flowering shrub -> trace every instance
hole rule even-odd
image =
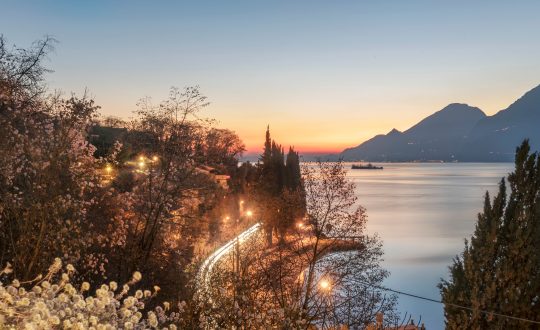
[[[0,282],[0,328],[15,329],[23,328],[28,329],[147,329],[158,328],[175,330],[176,326],[170,323],[179,318],[179,313],[166,314],[170,307],[168,303],[144,314],[145,301],[156,295],[160,288],[156,286],[153,291],[145,290],[137,290],[130,295],[131,286],[142,279],[142,275],[136,271],[129,282],[121,286],[112,281],[107,284],[102,284],[92,295],[89,282],[84,282],[80,285],[75,285],[70,281],[75,271],[74,267],[69,264],[63,268],[61,260],[57,258],[49,269],[48,274],[44,277],[39,276],[30,283],[22,283],[14,279],[8,286]],[[10,265],[0,272],[0,277],[5,276],[13,271]]]
[[[48,95],[43,62],[55,41],[48,37],[34,44],[28,49],[10,48],[0,35],[0,169],[0,270],[9,262],[14,276],[23,284],[10,290],[28,289],[32,285],[43,291],[44,279],[34,280],[38,274],[45,274],[56,256],[78,268],[77,277],[67,271],[68,281],[55,283],[63,289],[50,293],[56,300],[69,283],[87,281],[94,286],[106,278],[128,283],[135,269],[144,272],[145,277],[139,285],[144,286],[159,283],[163,289],[158,298],[151,301],[148,309],[164,302],[190,298],[188,266],[201,254],[198,247],[206,245],[208,213],[215,206],[216,194],[222,192],[211,176],[198,170],[199,165],[211,165],[219,168],[236,167],[238,154],[244,149],[240,140],[232,131],[212,129],[210,120],[202,119],[198,112],[209,103],[196,87],[180,90],[172,87],[170,97],[159,105],[141,104],[137,116],[120,140],[126,145],[117,142],[103,154],[88,141],[107,137],[94,132],[99,108],[89,97],[65,97],[60,94]],[[7,324],[22,325],[38,296],[32,289],[13,300],[28,298],[30,308],[23,303],[9,308],[3,299],[0,313]],[[142,164],[133,168],[130,159],[145,159]],[[88,296],[88,292],[81,292],[79,287],[78,295]],[[167,319],[156,311],[157,319]],[[129,173],[122,181],[121,173]],[[0,275],[0,282],[7,277]]]

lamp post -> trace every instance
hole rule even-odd
[[[239,203],[239,210],[241,215],[243,214],[244,202],[244,200],[240,200]]]
[[[325,309],[323,310],[322,321],[322,325],[324,329],[326,321],[327,317],[327,314],[335,307],[333,306],[332,305],[332,297],[331,299],[332,284],[329,279],[323,278],[319,281],[318,285],[319,287],[319,291],[322,292],[324,301],[326,302],[324,303]]]

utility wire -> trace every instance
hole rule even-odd
[[[371,287],[385,291],[396,293],[396,294],[408,296],[414,298],[432,302],[454,307],[456,308],[479,312],[483,314],[497,316],[503,318],[511,319],[517,321],[525,322],[535,324],[540,324],[540,321],[537,321],[519,317],[512,316],[484,310],[477,309],[452,303],[445,303],[440,300],[424,297],[414,294],[408,293],[401,291],[382,286],[361,282],[365,286]]]

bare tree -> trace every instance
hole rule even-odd
[[[46,90],[44,83],[44,74],[50,71],[43,65],[43,61],[49,53],[53,50],[53,45],[57,42],[54,38],[47,36],[43,39],[35,42],[28,48],[9,47],[3,35],[0,35],[0,89],[4,98],[4,102],[8,101],[17,103],[18,108],[23,108],[31,105],[35,102],[40,102],[39,98]]]
[[[183,90],[172,88],[168,99],[157,105],[152,104],[149,98],[141,100],[137,113],[138,117],[125,135],[124,143],[130,146],[129,160],[120,171],[128,171],[132,174],[126,178],[134,183],[123,193],[124,201],[128,203],[127,211],[118,220],[117,231],[122,238],[115,254],[110,253],[108,272],[109,276],[120,281],[127,279],[135,271],[140,271],[146,274],[144,282],[150,284],[159,284],[163,291],[159,298],[174,302],[181,298],[189,298],[186,286],[188,280],[184,268],[188,267],[195,255],[195,247],[206,239],[208,224],[207,214],[217,201],[215,197],[221,189],[207,172],[200,170],[206,159],[198,157],[200,146],[204,144],[206,135],[210,128],[210,121],[200,117],[200,112],[207,104],[206,99],[195,86]]]
[[[347,179],[342,163],[319,163],[304,166],[303,171],[306,190],[308,218],[296,224],[294,232],[290,233],[286,243],[265,248],[262,232],[256,241],[244,243],[241,250],[235,253],[228,262],[224,261],[214,275],[213,305],[228,307],[235,316],[245,305],[247,313],[243,318],[234,317],[223,322],[233,322],[235,326],[245,326],[252,319],[245,319],[250,315],[260,315],[279,328],[294,329],[306,329],[315,326],[325,329],[346,325],[353,329],[363,329],[366,325],[375,321],[377,313],[383,312],[388,326],[396,322],[396,296],[386,296],[378,287],[389,273],[381,268],[382,246],[377,237],[368,236],[365,232],[366,217],[364,208],[358,205],[353,186]],[[275,312],[282,316],[279,321],[271,318]]]

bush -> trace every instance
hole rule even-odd
[[[133,285],[143,277],[138,271],[134,273],[131,281],[121,286],[114,282],[103,284],[91,294],[90,283],[84,282],[80,285],[72,284],[72,278],[75,273],[74,267],[69,264],[63,268],[61,260],[57,258],[49,269],[48,274],[44,277],[39,276],[33,281],[24,283],[14,279],[9,286],[0,282],[0,328],[15,329],[49,329],[53,328],[76,329],[145,329],[158,327],[168,329],[176,329],[175,325],[171,323],[179,319],[179,313],[164,314],[170,307],[167,302],[144,315],[145,307],[145,302],[157,294],[159,287],[154,287],[154,291],[144,290],[137,290],[131,294]],[[0,276],[7,277],[12,271],[10,265],[0,272]]]

